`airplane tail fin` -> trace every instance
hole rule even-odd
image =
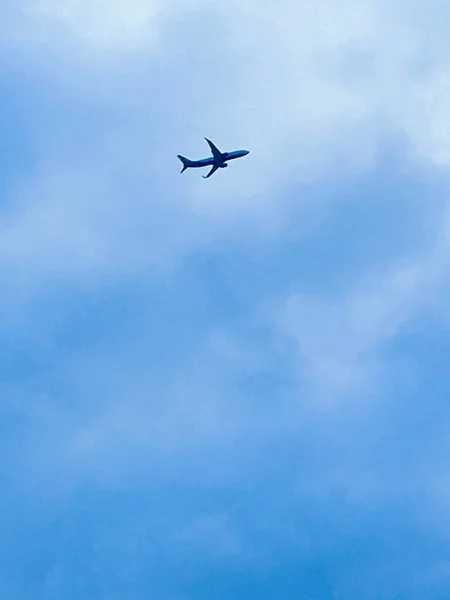
[[[191,161],[187,158],[181,155],[177,155],[177,156],[180,160],[182,162],[183,166],[182,171],[181,169],[180,174],[184,172],[190,166]]]

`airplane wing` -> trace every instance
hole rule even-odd
[[[205,137],[205,139],[209,145],[214,158],[215,159],[221,158],[222,154],[218,149],[210,140]]]
[[[214,172],[220,168],[218,165],[214,165],[210,171],[207,176],[203,176],[204,179],[209,178]]]

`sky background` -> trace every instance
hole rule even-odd
[[[0,597],[18,600],[447,600],[450,596],[450,200],[450,80],[449,3],[437,0],[265,0],[167,0],[4,0],[0,9],[0,176],[2,184],[0,223]],[[249,149],[251,154],[204,182],[199,169],[180,172],[179,153],[194,159],[209,156],[205,135],[223,150]]]

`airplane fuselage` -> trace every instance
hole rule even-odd
[[[237,150],[232,152],[227,153],[223,153],[221,160],[216,161],[214,157],[211,157],[194,161],[195,160],[191,160],[188,167],[194,168],[199,167],[212,166],[220,163],[221,167],[226,166],[227,161],[243,157],[250,153],[246,150]]]

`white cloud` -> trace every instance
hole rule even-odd
[[[323,0],[315,3],[286,1],[266,4],[264,10],[253,2],[220,4],[216,8],[229,34],[212,53],[219,58],[208,67],[217,70],[217,81],[205,97],[201,119],[194,119],[187,126],[192,137],[205,130],[223,147],[232,147],[236,140],[252,151],[246,162],[208,182],[198,181],[192,191],[193,205],[200,213],[225,215],[248,209],[268,220],[274,218],[274,203],[278,212],[290,211],[281,198],[284,185],[298,182],[337,179],[368,170],[374,165],[380,148],[403,135],[409,142],[411,155],[431,165],[445,164],[450,139],[445,124],[448,104],[445,89],[449,71],[442,58],[447,41],[424,48],[420,21],[403,18],[409,7],[398,8],[387,2],[333,2]],[[221,61],[230,67],[222,73]],[[440,16],[434,11],[436,23]]]
[[[373,367],[371,363],[372,353],[384,342],[395,336],[404,322],[411,316],[410,304],[414,301],[417,285],[415,269],[398,272],[371,283],[358,284],[345,298],[332,302],[295,294],[289,297],[279,319],[281,330],[294,341],[298,349],[293,353],[298,357],[300,372],[316,386],[336,391],[345,390],[366,383],[367,370]]]
[[[162,8],[160,0],[36,0],[22,2],[23,15],[27,20],[29,31],[33,37],[44,40],[48,43],[63,44],[66,37],[70,36],[80,43],[81,47],[88,45],[87,51],[112,51],[116,50],[127,51],[131,49],[136,50],[152,41],[156,33],[156,20]]]
[[[380,140],[402,130],[407,132],[418,155],[436,164],[446,164],[450,155],[446,116],[450,71],[436,48],[431,48],[420,76],[413,68],[422,53],[419,23],[401,18],[401,10],[387,3],[321,0],[315,3],[287,1],[266,4],[264,11],[257,2],[216,4],[203,2],[167,6],[144,0],[111,3],[44,0],[26,5],[36,27],[62,27],[70,30],[82,47],[91,42],[105,50],[118,43],[147,39],[148,28],[171,27],[170,15],[178,10],[187,17],[188,27],[195,28],[196,21],[186,12],[195,7],[219,18],[224,26],[217,40],[211,40],[205,31],[207,62],[200,65],[211,80],[223,61],[219,77],[193,95],[201,103],[192,119],[185,120],[184,140],[201,138],[199,131],[210,130],[220,146],[230,148],[237,140],[252,151],[249,157],[205,183],[196,172],[178,176],[174,146],[171,166],[157,172],[163,162],[156,146],[144,157],[142,140],[133,148],[133,142],[156,127],[145,97],[156,92],[150,85],[141,99],[139,85],[126,93],[120,85],[120,114],[129,118],[129,132],[122,136],[119,128],[97,141],[85,160],[73,154],[60,158],[43,145],[35,175],[17,188],[12,198],[13,212],[0,223],[0,264],[6,272],[26,273],[28,282],[66,277],[80,280],[92,273],[113,277],[146,273],[175,264],[181,256],[224,235],[258,234],[254,213],[273,225],[289,218],[291,207],[281,198],[285,183],[318,179],[329,173],[339,176],[371,165]],[[395,333],[419,295],[424,268],[420,264],[370,283],[360,284],[336,305],[299,296],[289,300],[285,325],[295,337],[311,371],[339,386],[351,383],[365,368],[365,353]],[[138,177],[143,192],[137,198],[115,190],[121,169]],[[188,62],[202,44],[201,27],[196,42],[183,40],[179,50]],[[433,252],[422,261],[430,271],[441,272],[441,251]],[[172,110],[157,114],[159,126],[173,137]],[[173,71],[170,88],[157,87],[164,99],[183,92]],[[244,232],[222,225],[244,219],[251,215]],[[176,43],[176,34],[161,40],[161,51]],[[177,183],[161,185],[172,171]],[[71,73],[75,81],[83,81],[82,71]],[[87,99],[91,91],[83,85],[82,92]],[[56,49],[61,42],[58,36],[52,42]],[[398,277],[410,278],[399,285]],[[188,147],[175,150],[189,154]],[[135,58],[146,56],[144,48]]]
[[[425,80],[413,87],[409,102],[405,104],[405,126],[410,135],[416,151],[420,158],[424,158],[439,166],[450,166],[450,63],[436,65],[427,76]]]
[[[448,261],[447,223],[446,219],[436,239],[430,241],[427,251],[420,257],[400,266],[394,266],[387,272],[361,278],[342,297],[323,300],[319,298],[299,293],[291,294],[282,304],[275,317],[276,329],[295,345],[291,349],[291,356],[298,367],[298,371],[312,386],[316,391],[331,393],[332,404],[338,396],[334,392],[354,390],[377,392],[383,379],[383,370],[387,365],[383,362],[382,349],[384,344],[396,338],[407,325],[418,315],[435,307],[443,293],[446,297]]]
[[[435,164],[446,165],[450,157],[447,111],[450,70],[442,60],[442,47],[427,46],[427,60],[419,73],[415,68],[422,54],[420,21],[401,18],[410,5],[393,8],[392,3],[348,0],[338,5],[330,0],[267,3],[263,11],[257,2],[216,4],[204,1],[166,5],[138,0],[109,3],[48,0],[26,5],[36,27],[56,25],[70,30],[83,48],[88,41],[105,50],[126,40],[146,39],[149,27],[180,27],[181,14],[197,36],[183,37],[179,51],[187,66],[205,38],[205,63],[195,63],[195,71],[205,69],[203,85],[193,96],[200,104],[192,116],[187,108],[183,140],[199,139],[206,129],[221,147],[229,148],[237,141],[252,151],[249,157],[205,183],[197,172],[184,174],[170,189],[159,184],[165,176],[178,177],[175,151],[189,154],[189,149],[175,147],[170,168],[165,166],[161,175],[151,171],[159,186],[152,187],[150,177],[142,177],[144,166],[156,158],[157,148],[147,157],[140,156],[143,145],[130,152],[130,141],[157,126],[173,134],[173,108],[154,117],[146,101],[156,90],[152,88],[134,88],[121,108],[122,116],[133,112],[130,136],[113,135],[99,141],[89,164],[71,156],[61,165],[45,147],[37,175],[14,198],[14,214],[2,222],[0,252],[2,265],[26,267],[44,280],[51,273],[85,274],[92,270],[113,275],[124,273],[148,273],[148,265],[171,264],[194,247],[205,245],[223,235],[222,222],[242,220],[242,214],[262,214],[262,218],[276,224],[278,212],[287,220],[291,209],[282,198],[283,186],[301,180],[316,180],[332,174],[338,177],[372,165],[380,141],[405,130],[416,154]],[[290,301],[290,313],[312,312],[310,323],[292,317],[300,344],[314,370],[325,368],[335,382],[348,382],[356,375],[351,366],[365,351],[395,331],[420,284],[396,283],[396,274],[371,284],[359,286],[336,307],[326,302],[315,304],[302,297]],[[113,188],[121,165],[130,171],[129,153],[141,165],[135,172],[149,196],[136,199],[118,195]],[[212,40],[188,13],[192,8],[220,17],[221,35]],[[166,99],[192,91],[183,87],[189,78],[179,83],[180,73],[174,69],[169,87],[158,86],[157,93]],[[160,51],[172,51],[178,36],[170,35],[161,41]],[[96,160],[96,156],[109,156],[112,142],[117,150],[112,162]],[[411,266],[412,282],[423,268]],[[443,272],[425,257],[426,268]],[[312,323],[324,332],[316,340]],[[155,196],[153,190],[165,190],[164,200]],[[82,71],[71,73],[75,81],[82,80]],[[256,220],[247,221],[253,236]],[[132,56],[142,58],[148,49]],[[178,25],[169,18],[177,13]],[[62,42],[55,37],[55,49]]]
[[[160,4],[146,0],[86,3],[81,0],[58,2],[43,0],[38,3],[27,3],[25,13],[35,14],[35,28],[57,26],[70,31],[84,57],[81,72],[71,71],[71,78],[82,81],[87,63],[96,61],[91,45],[106,50],[106,69],[115,77],[116,59],[126,55],[131,67],[153,52],[145,46],[149,38],[159,37],[158,56],[168,53],[176,60],[185,60],[184,69],[192,65],[192,75],[184,78],[175,69],[163,85],[154,81],[152,71],[145,72],[149,87],[133,90],[136,96],[127,98],[124,108],[138,115],[143,124],[153,122],[151,95],[167,98],[169,108],[164,115],[158,115],[159,125],[172,133],[174,114],[172,96],[181,98],[177,110],[183,114],[183,145],[175,151],[189,154],[201,153],[203,134],[213,137],[220,147],[231,148],[237,145],[251,149],[250,156],[206,183],[189,172],[182,177],[195,217],[200,214],[209,218],[213,214],[223,219],[251,212],[268,221],[289,208],[282,204],[279,193],[285,184],[347,175],[372,167],[381,142],[404,131],[412,143],[412,151],[433,162],[445,163],[447,154],[446,107],[445,84],[448,70],[442,63],[442,47],[429,49],[427,64],[418,73],[416,67],[423,51],[420,21],[402,18],[408,7],[395,8],[388,2],[346,0],[338,6],[329,0],[267,3],[263,11],[257,2],[212,3],[205,0]],[[201,19],[206,15],[220,21],[220,35],[215,36],[207,30],[208,23]],[[63,39],[49,35],[48,42],[57,51],[65,52]],[[73,49],[66,55],[73,68]],[[127,85],[118,85],[122,99]],[[196,103],[193,111],[184,102]],[[83,94],[97,93],[83,88]]]

